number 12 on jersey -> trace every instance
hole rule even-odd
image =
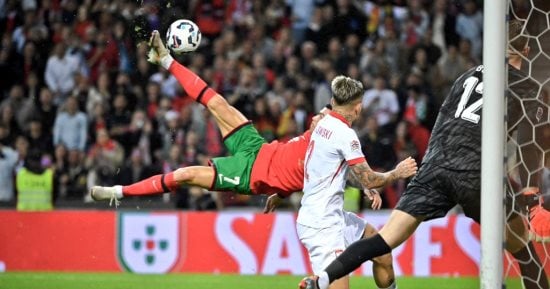
[[[457,109],[455,113],[455,118],[461,117],[463,119],[477,124],[480,119],[480,115],[476,113],[482,106],[482,97],[467,107],[466,106],[475,88],[475,93],[482,94],[483,92],[483,82],[479,82],[478,78],[474,76],[470,76],[465,80],[463,85],[464,91],[461,96]]]

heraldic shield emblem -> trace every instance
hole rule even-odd
[[[176,265],[180,255],[180,232],[179,219],[177,213],[172,214],[136,213],[118,213],[118,234],[117,238],[118,246],[118,257],[121,265],[128,271],[136,273],[166,273],[172,270]]]

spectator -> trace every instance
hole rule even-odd
[[[55,44],[53,51],[46,64],[45,76],[45,82],[50,90],[54,95],[54,102],[57,104],[63,103],[70,94],[75,86],[75,78],[76,74],[81,72],[82,68],[78,58],[67,53],[66,52],[66,45],[62,42]]]
[[[275,76],[274,72],[267,66],[265,58],[263,54],[257,52],[253,54],[252,63],[252,69],[255,76],[255,81],[262,95],[269,90],[273,85],[274,80]]]
[[[54,98],[52,93],[50,89],[44,86],[40,91],[39,99],[35,101],[35,107],[34,109],[40,121],[43,125],[44,131],[51,135],[53,134],[53,129],[57,113],[57,106],[54,102]]]
[[[87,138],[87,118],[85,114],[78,110],[78,105],[76,97],[68,97],[65,103],[65,110],[57,115],[54,125],[54,145],[64,144],[69,150],[75,149],[83,152],[85,149]]]
[[[68,152],[65,146],[61,145],[57,145],[54,149],[54,154],[52,167],[54,170],[54,189],[55,193],[59,196],[59,179],[58,177],[62,175],[67,169],[68,165]]]
[[[0,88],[2,93],[10,88],[14,83],[18,83],[17,75],[14,71],[14,60],[12,56],[13,54],[13,44],[9,38],[9,34],[4,34],[1,39],[2,43],[0,45],[0,73],[3,77],[0,80]]]
[[[438,95],[442,96],[447,95],[447,93],[450,89],[453,83],[461,73],[467,70],[467,63],[464,58],[460,57],[456,46],[449,46],[447,52],[440,60],[437,65],[439,71],[443,71],[446,73],[441,73],[439,76],[441,79],[443,87],[441,94]],[[437,105],[442,104],[444,99],[442,97],[437,99]]]
[[[258,118],[257,123],[266,134],[276,130],[274,137],[282,141],[291,139],[308,124],[310,114],[317,111],[330,101],[327,80],[340,72],[361,80],[366,88],[374,90],[379,76],[388,81],[398,100],[398,111],[384,112],[392,124],[405,118],[408,136],[419,152],[434,120],[434,107],[439,105],[450,85],[449,79],[481,61],[471,45],[480,44],[457,32],[457,10],[462,9],[460,17],[475,28],[461,31],[474,34],[482,29],[477,18],[481,10],[462,7],[447,0],[423,1],[287,0],[262,1],[240,0],[223,1],[211,0],[186,1],[177,7],[166,7],[152,2],[136,3],[95,1],[30,1],[7,1],[0,11],[0,90],[0,120],[0,142],[6,146],[17,147],[21,154],[17,167],[22,167],[28,146],[35,147],[50,156],[67,149],[55,157],[55,169],[66,175],[69,167],[69,154],[77,150],[88,157],[97,145],[97,133],[106,129],[129,156],[137,149],[145,166],[160,167],[167,152],[175,144],[198,163],[203,153],[212,156],[225,154],[218,131],[211,117],[191,101],[165,70],[154,68],[147,62],[148,46],[138,42],[147,38],[151,30],[162,28],[177,18],[189,18],[199,24],[204,37],[200,49],[182,58],[194,72],[202,72],[207,83],[230,100],[250,118]],[[210,192],[192,191],[179,207],[204,208],[194,202]],[[77,112],[70,115],[64,105],[69,95],[77,98]],[[187,150],[187,139],[193,140],[195,132],[201,143]],[[98,167],[92,166],[83,170],[90,175],[98,171]],[[245,198],[235,203],[251,205],[250,199]],[[55,141],[55,145],[45,146],[48,137]],[[135,24],[136,30],[128,31],[128,23]],[[176,198],[167,198],[174,202],[181,202]],[[383,125],[385,121],[381,117],[377,120]],[[466,6],[475,1],[467,0]]]
[[[29,142],[29,146],[41,154],[41,155],[46,156],[46,155],[51,159],[53,156],[53,143],[51,135],[43,131],[43,126],[38,118],[34,118],[29,121],[28,127],[27,138]]]
[[[408,125],[406,121],[400,121],[397,125],[395,131],[395,139],[393,143],[393,148],[398,162],[403,160],[410,156],[414,157],[419,163],[421,161],[417,158],[418,154],[415,145],[411,140],[410,135],[408,132]]]
[[[137,110],[133,113],[131,122],[127,131],[124,137],[129,144],[129,148],[133,150],[139,150],[140,154],[140,157],[144,164],[149,165],[153,164],[152,153],[159,146],[157,143],[160,138],[157,133],[153,131],[153,126],[151,121],[147,117],[144,111]]]
[[[367,17],[355,6],[351,0],[337,0],[336,3],[336,8],[334,20],[334,28],[336,33],[339,37],[341,41],[345,41],[348,35],[357,35],[362,43],[366,39],[367,35]]]
[[[131,116],[130,111],[127,106],[127,100],[125,95],[120,93],[115,96],[113,103],[113,108],[110,113],[106,116],[107,124],[111,138],[117,141],[128,153],[131,151],[130,146],[131,145],[130,140],[125,137],[129,129],[130,124],[131,120]]]
[[[419,42],[421,38],[426,32],[429,26],[429,16],[426,10],[423,8],[421,0],[410,0],[408,4],[408,12],[405,21],[402,35],[401,36],[403,41],[407,47],[411,47],[415,45]]]
[[[127,27],[125,22],[121,20],[117,20],[114,25],[113,31],[114,37],[113,37],[118,49],[119,57],[119,62],[118,60],[119,65],[118,70],[124,73],[130,73],[133,69],[130,57],[131,51],[133,44],[126,31]]]
[[[254,109],[254,102],[257,97],[261,94],[261,90],[254,81],[255,77],[253,70],[249,68],[245,68],[240,72],[239,83],[232,95],[228,97],[228,102],[241,112],[246,116],[250,118],[252,116]]]
[[[348,60],[345,55],[342,43],[338,37],[333,37],[329,40],[328,47],[328,54],[327,52],[328,57],[332,63],[332,65],[336,70],[339,74],[343,74],[347,71]]]
[[[428,118],[428,96],[424,93],[419,85],[414,84],[407,87],[407,100],[404,114],[404,118],[413,123],[419,123],[426,122]]]
[[[164,121],[163,122],[164,126],[161,126],[160,133],[162,137],[162,146],[164,154],[169,152],[171,145],[176,144],[182,146],[184,143],[186,134],[188,130],[184,128],[180,119],[180,114],[175,111],[171,110],[166,112]]]
[[[225,147],[224,148],[222,137],[219,130],[214,118],[207,109],[203,110],[203,114],[205,126],[204,132],[203,139],[202,143],[204,143],[204,151],[208,157],[213,158],[211,157],[216,157],[220,156],[224,153]],[[274,121],[275,117],[271,120]]]
[[[111,139],[106,129],[102,128],[97,131],[97,139],[90,149],[85,162],[88,170],[87,183],[88,187],[96,185],[103,185],[107,186],[115,184],[116,173],[119,171],[123,163],[124,157],[124,150],[115,140]],[[89,196],[86,196],[87,201]]]
[[[481,53],[483,21],[483,15],[481,11],[479,11],[475,0],[465,0],[464,4],[464,8],[462,12],[457,16],[456,25],[456,31],[460,37],[469,41],[471,45],[472,49],[472,54],[474,58],[479,59],[481,58]]]
[[[142,151],[138,149],[134,149],[131,153],[129,158],[122,167],[120,171],[118,184],[127,185],[160,173],[160,168],[146,163]],[[158,196],[154,197],[150,197],[149,200],[154,200],[158,199]]]
[[[38,76],[35,70],[28,71],[28,75],[25,82],[24,89],[24,94],[26,99],[32,101],[37,101],[39,98],[39,96],[41,88],[41,84]]]
[[[372,115],[373,116],[366,116],[366,122],[364,126],[364,131],[360,131],[359,135],[364,155],[369,157],[369,163],[374,170],[385,171],[391,170],[396,162],[396,158],[393,149],[390,134],[381,130],[378,124],[376,116]]]
[[[15,135],[11,134],[8,126],[6,125],[2,122],[0,122],[0,144],[4,145],[5,146],[12,146],[14,142],[14,139]]]
[[[426,54],[427,62],[431,67],[436,64],[440,58],[442,54],[442,50],[437,45],[433,43],[432,38],[433,40],[433,33],[431,28],[428,28],[424,35],[422,36],[421,41],[411,48],[409,58],[410,63],[415,63],[416,54],[418,50],[424,50]]]
[[[320,7],[316,7],[306,31],[306,40],[315,43],[316,47],[318,47],[319,52],[324,53],[327,51],[327,44],[329,41],[329,39],[336,35],[335,29],[333,23],[334,15],[334,11],[332,5],[324,5]]]
[[[323,77],[316,86],[314,93],[313,102],[313,111],[318,112],[329,103],[332,96],[330,85],[331,80],[336,76],[336,72],[328,67],[325,72]]]
[[[207,191],[201,188],[197,187],[192,187],[188,189],[190,193],[189,205],[189,209],[194,210],[202,211],[211,210],[218,210],[222,209],[223,205],[221,201],[218,196],[219,195],[217,192]]]
[[[301,44],[303,40],[304,41],[307,28],[312,16],[315,5],[316,0],[285,0],[291,11],[292,31],[292,38],[297,44]]]
[[[28,139],[23,135],[18,135],[20,136],[17,136],[14,143],[14,147],[18,154],[19,158],[15,169],[17,171],[23,167],[27,158],[29,151],[30,148]]]
[[[298,91],[293,94],[292,100],[286,110],[284,110],[281,116],[277,133],[280,136],[298,134],[303,133],[309,125],[312,116],[311,109],[308,104],[307,99],[303,91]]]
[[[448,0],[436,0],[433,6],[432,12],[430,16],[431,23],[432,37],[432,42],[437,45],[443,54],[444,56],[446,51],[449,46],[458,46],[458,36],[456,32],[456,18],[449,10],[448,4]]]
[[[16,151],[10,147],[5,145],[0,142],[0,203],[11,203],[14,199],[14,187],[13,180],[15,172],[15,168],[18,160],[18,155]],[[2,125],[0,125],[1,130]]]
[[[88,114],[91,107],[92,109],[96,102],[106,103],[107,104],[111,102],[113,97],[112,96],[113,91],[111,87],[111,82],[110,77],[108,72],[102,72],[98,77],[96,84],[90,91],[88,99],[87,108]]]
[[[18,194],[17,201],[17,210],[22,211],[48,211],[53,209],[53,170],[42,166],[40,153],[33,151],[26,157],[24,166],[18,172],[16,176],[16,186]]]
[[[76,150],[72,150],[68,152],[66,165],[60,170],[55,169],[54,180],[57,195],[60,199],[69,200],[82,201],[87,188],[87,171],[84,165],[83,155],[82,152]]]
[[[266,99],[264,97],[260,97],[255,100],[254,107],[254,112],[251,119],[255,127],[262,136],[269,142],[275,139],[275,132],[276,124],[272,116],[270,115]]]
[[[177,89],[176,89],[179,85],[175,77],[162,67],[159,67],[159,70],[150,77],[149,81],[157,82],[160,86],[161,95],[171,98],[175,97]]]
[[[172,144],[167,154],[163,156],[161,164],[162,169],[162,173],[170,172],[176,169],[189,164],[185,164],[184,155],[181,146],[176,144]],[[183,186],[185,187],[179,187],[175,192],[174,198],[176,198],[176,208],[189,208],[189,193],[190,187]]]
[[[385,46],[385,42],[383,39],[379,39],[373,44],[368,44],[367,46],[363,46],[362,51],[363,49],[362,55],[360,61],[360,66],[363,71],[370,75],[378,75],[384,77],[388,77],[390,73],[390,70],[394,61],[386,53]]]
[[[397,115],[400,109],[396,93],[387,87],[385,79],[379,75],[374,81],[374,87],[365,91],[363,99],[363,108],[368,114],[376,117],[377,123],[381,130],[388,132],[393,131],[393,128],[397,119]]]
[[[118,54],[118,47],[108,32],[99,30],[96,34],[91,47],[86,56],[87,64],[90,70],[90,76],[92,83],[97,80],[99,75],[103,72],[111,73],[117,69],[119,65]]]
[[[79,37],[83,40],[85,40],[86,39],[88,34],[91,29],[94,29],[94,22],[90,19],[90,15],[88,10],[86,6],[81,6],[78,8],[77,17],[74,26],[74,31],[77,35]]]
[[[199,28],[205,37],[210,38],[214,38],[218,36],[221,32],[224,26],[224,22],[226,14],[226,1],[220,0],[206,1],[208,0],[191,1],[194,5],[193,10],[196,17],[197,24]]]
[[[16,131],[20,132],[25,129],[25,125],[28,119],[32,113],[33,104],[31,99],[25,98],[23,87],[22,85],[13,85],[7,98],[1,103],[0,108],[7,106],[10,106],[13,113],[13,118],[9,121],[12,126],[17,126]],[[7,123],[7,120],[3,121]],[[9,112],[7,112],[9,116]]]
[[[40,76],[40,79],[42,79],[44,71],[45,65],[45,60],[41,58],[41,53],[37,50],[36,43],[31,41],[27,41],[24,46],[22,56],[18,60],[17,67],[14,68],[18,70],[17,73],[19,78],[23,82],[27,82],[29,77],[30,77],[31,73],[40,74],[34,76],[36,77]]]
[[[254,51],[258,52],[265,58],[270,57],[274,47],[275,43],[274,39],[270,35],[266,35],[265,30],[265,26],[263,23],[259,23],[251,27],[248,37],[253,45]]]
[[[471,41],[465,38],[464,38],[459,41],[458,52],[459,50],[459,57],[461,57],[463,62],[466,63],[466,67],[470,68],[475,66],[481,63],[479,57],[474,54],[472,47],[473,47]]]

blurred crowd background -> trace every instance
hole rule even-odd
[[[173,76],[163,69],[147,62],[147,41],[150,31],[157,28],[163,36],[170,22],[180,18],[191,19],[199,25],[204,37],[198,51],[175,57],[199,75],[254,123],[259,132],[268,140],[287,140],[307,130],[312,116],[330,101],[330,82],[337,74],[344,74],[362,81],[366,88],[362,118],[355,125],[370,166],[381,171],[389,170],[405,157],[412,156],[420,162],[425,152],[437,111],[456,77],[465,70],[481,63],[482,25],[481,0],[376,0],[184,0],[162,1],[140,0],[0,0],[0,201],[4,207],[17,207],[22,210],[93,206],[87,192],[92,185],[128,184],[158,173],[168,172],[182,166],[206,165],[208,158],[226,154],[216,123],[204,108],[188,98]],[[177,193],[122,202],[145,208],[161,207],[201,210],[241,206],[262,206],[263,198],[209,192],[196,188],[181,188]],[[392,208],[407,184],[400,182],[383,190],[384,206]],[[350,188],[347,204],[352,210],[364,208],[358,193]],[[51,192],[49,198],[35,193],[37,187]],[[286,205],[295,207],[299,194],[295,195]]]

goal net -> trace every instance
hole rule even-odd
[[[514,78],[508,74],[507,88],[508,105],[506,111],[507,128],[506,135],[507,140],[506,165],[508,197],[506,201],[506,216],[508,221],[514,214],[522,215],[525,225],[530,226],[529,208],[535,204],[528,202],[534,198],[526,197],[526,193],[538,191],[545,201],[543,205],[550,210],[550,118],[549,114],[550,108],[550,0],[509,0],[509,20],[521,23],[521,33],[514,37],[509,33],[508,46],[508,54],[521,56],[521,77]],[[543,236],[536,235],[529,231],[523,232],[513,229],[511,223],[506,223],[505,227],[508,235],[527,246],[531,241],[534,251],[528,251],[532,261],[537,257],[541,262],[536,266],[530,268],[536,270],[539,275],[550,275],[550,240],[543,240]],[[528,279],[523,281],[526,288],[548,288],[548,284],[540,284],[540,279],[534,280],[537,274],[531,274],[527,277],[521,275],[519,263],[512,255],[507,253],[505,258],[504,271],[505,276],[521,276]],[[520,51],[514,41],[523,41],[527,40],[528,51]]]

